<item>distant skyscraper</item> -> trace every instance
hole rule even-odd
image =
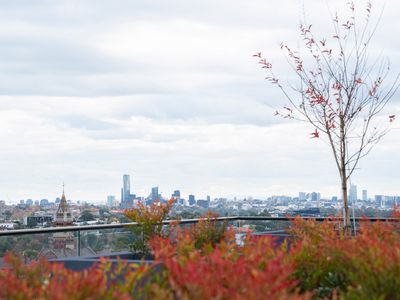
[[[383,208],[385,203],[384,204],[384,200],[385,196],[381,195],[375,195],[375,201],[376,207],[381,208]]]
[[[349,200],[351,206],[354,202],[356,205],[358,197],[357,196],[357,186],[355,185],[350,185]]]
[[[130,175],[124,174],[123,177],[123,199],[121,200],[126,201],[130,198]]]
[[[301,201],[305,201],[307,199],[306,194],[305,192],[299,192],[299,200]]]
[[[159,200],[159,198],[158,187],[153,187],[151,193],[151,200],[154,201]]]
[[[124,174],[123,177],[123,186],[121,189],[121,205],[120,203],[121,208],[131,208],[133,205],[133,201],[136,196],[135,194],[131,194],[130,179],[130,175],[126,174]]]
[[[40,202],[40,206],[45,206],[49,205],[49,203],[48,199],[41,199]]]
[[[311,201],[318,201],[318,193],[314,192],[313,191],[310,195]]]
[[[180,191],[179,190],[175,190],[173,194],[172,193],[172,198],[176,199],[180,199]]]
[[[209,202],[207,200],[203,200],[199,199],[198,201],[197,199],[197,205],[204,208],[208,208],[209,206]]]
[[[189,204],[190,205],[195,205],[196,203],[195,196],[193,195],[189,195],[189,200],[188,198]]]
[[[367,201],[368,199],[368,197],[367,190],[362,190],[362,199],[363,201]]]
[[[108,197],[107,195],[107,200],[106,204],[108,207],[112,207],[114,202],[115,202],[115,196],[111,195],[109,195]]]

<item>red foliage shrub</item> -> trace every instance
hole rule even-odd
[[[295,266],[293,277],[298,280],[301,291],[311,291],[320,297],[333,297],[335,294],[343,299],[400,299],[400,235],[397,224],[393,222],[384,222],[371,223],[366,221],[362,223],[357,236],[346,236],[342,231],[338,230],[334,222],[326,222],[319,224],[313,221],[306,221],[296,218],[292,231],[296,239],[294,246],[288,256],[293,262]]]
[[[222,235],[216,224],[205,218],[201,226],[182,229],[176,226],[175,236],[167,238],[156,235],[149,241],[157,261],[152,266],[144,265],[133,265],[121,262],[115,266],[105,261],[97,266],[82,272],[75,272],[67,270],[60,265],[47,263],[44,259],[25,266],[18,257],[9,255],[5,258],[11,269],[0,271],[0,299],[250,299],[308,299],[312,298],[355,299],[400,299],[400,236],[398,223],[380,222],[375,223],[363,222],[356,236],[344,235],[335,222],[326,222],[320,223],[298,219],[293,220],[291,249],[284,244],[278,248],[271,237],[255,237],[248,234],[243,245],[236,244],[235,234],[231,228]]]
[[[143,265],[131,265],[121,262],[117,264],[116,268],[112,269],[109,262],[103,261],[98,265],[80,272],[72,271],[65,268],[60,264],[50,263],[44,259],[37,261],[33,261],[29,265],[25,265],[20,258],[9,253],[4,259],[9,268],[0,270],[0,299],[50,299],[54,300],[87,299],[139,299],[141,295],[152,295],[147,291],[148,287],[145,282],[141,285],[141,280],[149,274],[150,267]]]
[[[183,230],[176,241],[163,238],[155,238],[150,242],[157,259],[163,262],[167,269],[169,284],[179,299],[305,299],[309,298],[309,294],[300,295],[293,290],[298,282],[290,278],[293,271],[293,265],[285,258],[286,253],[280,249],[274,249],[272,240],[269,236],[255,239],[248,237],[244,247],[240,247],[236,243],[233,231],[229,231],[221,242],[213,247],[205,243],[201,249],[196,248],[196,241],[191,238],[189,230]]]
[[[160,201],[156,201],[151,204],[147,206],[141,202],[138,203],[136,208],[133,208],[125,211],[124,213],[126,217],[134,222],[137,222],[139,226],[129,227],[135,236],[135,241],[130,245],[133,251],[139,254],[145,255],[149,253],[148,243],[149,239],[156,235],[162,235],[163,231],[163,226],[162,221],[166,219],[167,216],[173,205],[177,201],[174,199],[170,199],[164,204]]]

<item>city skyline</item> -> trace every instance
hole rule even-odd
[[[167,2],[121,1],[117,3],[103,1],[84,1],[31,2],[1,1],[0,35],[2,42],[0,93],[0,199],[16,202],[28,198],[59,198],[59,184],[65,179],[67,193],[71,199],[104,199],[110,194],[119,195],[121,174],[130,174],[134,178],[133,192],[143,195],[157,185],[162,193],[169,195],[176,189],[197,195],[217,195],[223,197],[295,194],[301,191],[318,191],[323,195],[340,196],[340,182],[329,148],[323,139],[311,140],[309,135],[315,128],[273,116],[276,109],[286,104],[278,90],[268,85],[252,56],[257,50],[267,55],[282,78],[291,80],[284,57],[280,53],[279,44],[283,41],[295,46],[299,40],[298,25],[304,9],[307,17],[321,33],[329,32],[327,2],[312,0],[301,1],[285,0],[272,9],[269,1],[236,2],[220,0],[197,3],[174,1]],[[359,194],[366,186],[370,194],[400,195],[397,174],[400,167],[400,101],[398,92],[382,114],[382,124],[388,123],[387,114],[397,114],[392,130],[360,164],[352,179],[359,187]],[[400,4],[393,0],[387,0],[381,21],[371,45],[371,58],[378,53],[389,57],[394,75],[400,70],[399,44],[388,28],[400,28]],[[381,3],[373,3],[375,17],[381,12]],[[347,1],[328,1],[331,9]]]
[[[298,198],[300,200],[305,200],[308,196],[311,199],[318,197],[318,199],[341,199],[341,197],[336,195],[324,195],[317,191],[299,191],[295,194],[286,193],[257,196],[253,195],[215,195],[212,197],[206,192],[204,197],[196,195],[190,192],[181,193],[181,190],[174,189],[170,194],[162,192],[159,192],[159,187],[157,186],[151,188],[151,190],[146,193],[142,194],[131,193],[131,187],[130,174],[122,174],[122,186],[119,199],[115,194],[108,193],[105,199],[75,199],[69,198],[68,201],[82,201],[97,204],[104,204],[108,205],[113,202],[118,202],[122,208],[128,208],[133,206],[133,200],[141,199],[153,201],[160,198],[167,199],[176,197],[184,199],[190,203],[193,198],[200,199],[209,201],[212,199],[239,199],[237,200],[254,198],[255,199],[265,200],[269,198],[280,197]],[[349,199],[350,203],[359,200],[365,201],[372,200],[377,197],[400,197],[398,194],[386,194],[382,193],[372,194],[364,187],[360,193],[357,193],[357,185],[351,184],[349,188]],[[45,202],[47,203],[52,202],[52,200],[42,196],[34,199],[30,197],[23,199],[8,201],[8,203],[13,204],[22,203],[27,200],[32,204]],[[62,186],[62,197],[64,197],[65,191],[65,185],[63,181]],[[61,197],[57,196],[54,202],[60,201]]]

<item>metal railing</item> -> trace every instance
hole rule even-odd
[[[108,229],[122,229],[131,226],[141,226],[136,222],[127,222],[129,223],[107,224],[76,226],[55,227],[41,228],[8,230],[0,231],[0,236],[10,236],[30,234],[50,233],[61,232],[74,232],[95,230]],[[282,221],[291,222],[296,217],[278,217],[256,216],[232,216],[228,217],[221,217],[211,218],[211,220],[215,220],[220,222],[225,221]],[[387,218],[371,217],[367,218],[361,217],[356,217],[355,220],[357,223],[362,222],[400,222],[400,220],[396,218]],[[189,219],[167,220],[162,221],[162,225],[181,224],[193,224],[197,223],[201,220],[205,220],[205,218],[196,218],[194,219]],[[318,222],[322,222],[327,220],[332,221],[342,221],[344,218],[336,217],[301,217],[302,219],[309,220],[314,220]]]
[[[0,243],[9,245],[9,250],[18,252],[25,251],[31,247],[35,251],[39,253],[42,249],[51,248],[51,243],[58,238],[64,239],[67,235],[62,235],[62,233],[69,233],[68,237],[72,239],[71,244],[75,247],[72,247],[70,252],[75,248],[75,256],[81,256],[83,249],[91,248],[96,248],[96,252],[108,251],[112,252],[124,250],[129,250],[129,242],[135,238],[130,228],[141,225],[135,222],[130,223],[106,224],[79,226],[55,227],[43,228],[11,230],[0,231]],[[245,226],[251,227],[256,231],[266,233],[276,230],[282,230],[289,227],[295,217],[278,217],[256,216],[233,216],[229,217],[219,217],[210,219],[220,222],[226,222],[238,228]],[[197,223],[205,218],[199,218],[195,219],[165,220],[161,224],[168,226],[174,224],[184,225]],[[393,218],[355,218],[355,222],[399,222],[399,219]],[[314,220],[318,222],[322,222],[328,220],[340,222],[343,218],[321,217],[301,217],[304,219]],[[35,252],[31,255],[34,259]]]

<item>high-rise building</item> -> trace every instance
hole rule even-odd
[[[49,205],[49,203],[48,199],[41,199],[40,202],[40,206],[45,206]]]
[[[189,204],[190,205],[195,205],[196,203],[195,196],[193,195],[189,195],[189,200],[188,198]]]
[[[299,200],[301,201],[305,201],[307,199],[306,194],[305,192],[299,192]]]
[[[357,196],[357,186],[355,185],[350,185],[349,198],[349,202],[351,206],[354,202],[355,205],[357,202],[358,197]]]
[[[362,200],[364,201],[368,201],[368,197],[367,190],[362,190]]]
[[[313,201],[318,201],[319,195],[317,194],[320,194],[316,192],[312,192],[310,195],[310,200]]]
[[[384,198],[386,198],[382,195],[375,195],[375,203],[376,207],[381,208],[383,208],[385,203],[384,202]]]
[[[208,208],[209,206],[209,202],[206,200],[199,199],[198,201],[197,199],[197,205],[204,208]]]
[[[124,174],[123,177],[123,195],[122,193],[123,199],[121,200],[126,201],[130,198],[130,175]]]
[[[135,194],[131,194],[130,177],[130,175],[126,174],[124,174],[123,177],[123,186],[121,189],[121,205],[120,203],[121,208],[131,208],[133,205],[133,201],[136,196]]]
[[[172,198],[177,199],[177,200],[180,199],[180,191],[179,190],[175,190],[173,194],[172,193]]]
[[[106,204],[108,207],[112,207],[114,204],[115,200],[115,196],[111,195],[109,195],[108,197],[107,195],[107,200]]]
[[[157,200],[159,200],[159,198],[158,187],[153,187],[151,191],[151,199],[153,202]]]

